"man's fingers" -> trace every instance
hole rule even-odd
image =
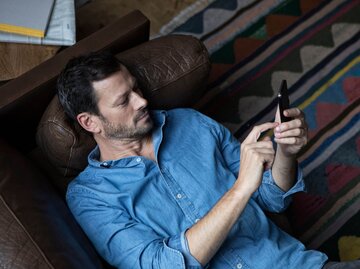
[[[276,138],[274,139],[276,143],[280,144],[295,145],[306,145],[307,141],[305,138],[295,137],[289,137],[285,138]]]
[[[263,149],[257,149],[257,152],[260,154],[268,156],[274,156],[275,152],[274,150],[265,148],[261,148]],[[266,157],[265,160],[268,160]]]
[[[297,118],[295,119],[285,123],[280,124],[280,125],[275,128],[275,132],[282,132],[297,128],[301,128],[305,130],[307,130],[307,125],[304,119],[300,118]]]
[[[255,143],[258,139],[260,136],[262,132],[272,129],[279,125],[279,123],[275,122],[268,122],[254,127],[243,142],[244,143],[246,144],[251,143]]]
[[[300,118],[304,119],[305,117],[304,113],[303,112],[303,111],[296,107],[294,108],[287,109],[284,111],[284,115],[287,117],[296,118]]]
[[[297,129],[292,129],[287,131],[281,132],[275,132],[275,137],[278,138],[295,137],[303,137],[307,135],[307,131],[303,128],[295,128]]]
[[[272,141],[257,141],[259,142],[248,144],[246,144],[242,143],[244,149],[244,147],[246,147],[250,149],[251,148],[257,149],[260,148],[258,149],[265,148],[273,148],[273,144]]]

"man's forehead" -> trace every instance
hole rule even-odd
[[[125,67],[120,70],[101,80],[92,82],[92,86],[93,86],[95,90],[107,89],[111,89],[112,87],[117,86],[130,82],[134,80],[133,76],[129,73],[127,69]]]

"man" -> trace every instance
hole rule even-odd
[[[149,111],[135,79],[116,58],[106,53],[93,53],[70,61],[58,79],[58,96],[67,114],[93,136],[98,145],[88,156],[88,167],[68,186],[67,201],[73,214],[100,254],[111,264],[119,268],[267,268],[322,268],[328,259],[324,253],[305,249],[301,243],[284,232],[266,218],[263,209],[279,213],[289,205],[291,194],[304,189],[301,173],[296,164],[296,155],[307,142],[307,128],[302,112],[296,108],[285,110],[285,115],[294,119],[290,122],[281,124],[277,122],[260,124],[254,128],[240,146],[228,130],[213,120],[191,109],[178,109],[167,111]],[[277,146],[276,154],[270,137],[258,141],[260,133],[274,129]]]

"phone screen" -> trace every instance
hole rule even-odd
[[[284,110],[288,109],[290,104],[289,99],[288,93],[287,84],[286,80],[283,80],[280,87],[278,94],[278,100],[279,110],[280,114],[281,122],[286,122],[291,120],[291,118],[289,117],[287,117],[283,114]]]

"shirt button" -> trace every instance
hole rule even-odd
[[[239,269],[243,268],[242,267],[242,264],[240,262],[239,265],[238,263],[236,267]]]
[[[195,221],[195,223],[199,222],[200,220],[198,217]]]
[[[141,161],[141,158],[137,158],[136,161],[139,162]]]
[[[109,165],[107,164],[109,163],[105,162],[101,164],[106,167]]]
[[[179,199],[183,198],[182,197],[182,195],[180,193],[175,196]]]

